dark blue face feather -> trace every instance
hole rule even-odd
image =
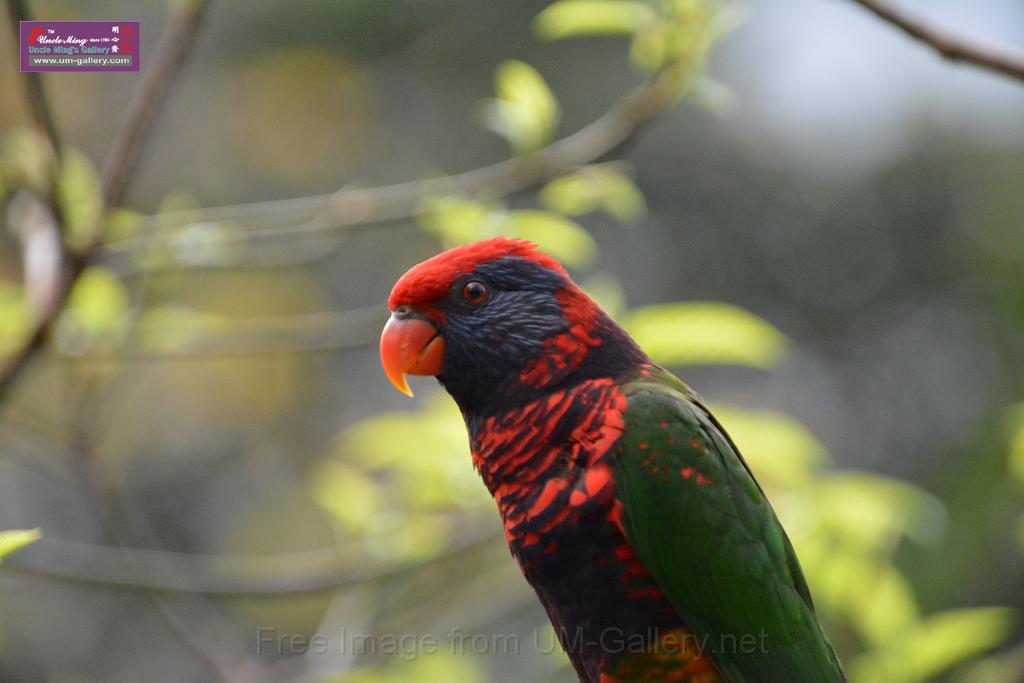
[[[521,257],[506,257],[479,266],[474,272],[461,277],[455,282],[447,299],[435,305],[449,317],[444,332],[446,344],[443,374],[439,379],[458,402],[475,402],[478,398],[510,386],[523,368],[541,353],[546,339],[568,328],[555,294],[567,284],[561,275]],[[473,279],[483,282],[490,291],[488,299],[482,304],[474,306],[466,302],[462,294],[465,284]]]
[[[480,265],[474,272],[460,277],[453,285],[447,298],[434,306],[446,313],[444,370],[439,379],[465,413],[486,413],[523,402],[544,393],[550,386],[542,389],[525,385],[519,379],[519,373],[544,352],[546,340],[569,329],[556,294],[569,285],[564,276],[528,259],[510,256]],[[600,367],[604,365],[614,369],[641,359],[642,355],[625,333],[601,312],[597,310],[596,333],[607,342],[596,348],[580,369],[590,377],[612,371]],[[485,302],[475,306],[464,300],[463,291],[466,283],[475,280],[485,283],[490,295]]]

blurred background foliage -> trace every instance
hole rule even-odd
[[[103,241],[74,285],[47,344],[0,405],[0,652],[0,679],[15,681],[299,681],[330,682],[575,680],[539,606],[507,552],[492,503],[470,464],[461,418],[444,393],[420,381],[413,405],[391,392],[375,362],[388,288],[405,268],[444,247],[500,233],[527,237],[565,262],[582,285],[660,362],[676,370],[708,398],[757,473],[798,549],[821,614],[854,683],[1024,682],[1024,432],[1024,88],[982,72],[950,68],[850,5],[794,0],[744,8],[706,0],[214,2],[124,207],[104,207],[98,170],[139,75],[53,74],[45,82],[65,145],[59,153],[30,126],[8,31],[0,32],[5,68],[0,71],[0,353],[11,357],[26,343],[32,325],[17,234],[19,192],[54,198],[71,252]],[[33,13],[47,19],[139,18],[149,59],[169,9],[160,3],[37,1]],[[1013,2],[932,3],[984,34],[1021,41],[1024,11]]]

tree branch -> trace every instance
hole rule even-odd
[[[270,223],[272,227],[251,231],[246,238],[250,244],[281,241],[339,231],[347,231],[369,225],[404,219],[414,215],[424,198],[445,194],[486,195],[489,200],[521,192],[580,166],[606,157],[632,138],[648,123],[673,104],[680,93],[679,76],[669,71],[660,74],[647,83],[629,92],[593,123],[531,155],[517,157],[454,175],[370,188],[347,187],[332,194],[174,212],[152,216],[143,220],[144,236],[106,244],[97,256],[105,263],[149,250],[165,242],[181,226],[202,222]]]
[[[1024,81],[1024,55],[999,46],[992,45],[971,37],[956,34],[943,27],[933,24],[927,19],[877,0],[853,0],[880,18],[895,26],[911,37],[930,46],[944,58],[951,61],[970,63],[976,66],[996,72],[1020,81]]]
[[[101,175],[105,206],[112,207],[120,204],[141,158],[145,143],[165,99],[195,39],[207,4],[205,0],[186,0],[176,3],[178,8],[169,28],[164,32],[151,65],[129,104],[127,118],[106,159]]]
[[[243,597],[272,597],[322,592],[373,581],[405,576],[443,560],[467,555],[495,541],[498,537],[491,528],[461,531],[462,539],[436,557],[400,566],[373,567],[361,562],[352,567],[352,560],[366,554],[360,547],[342,547],[265,556],[209,556],[79,543],[44,537],[32,545],[4,559],[0,572],[9,572],[125,590],[161,593]]]
[[[19,189],[8,203],[8,224],[20,243],[24,290],[31,322],[35,324],[45,319],[53,308],[62,289],[64,250],[57,218],[50,206],[28,190]]]
[[[105,169],[103,189],[104,197],[116,200],[122,195],[138,160],[139,150],[156,117],[156,113],[173,78],[183,63],[184,47],[193,44],[189,37],[196,31],[206,0],[189,0],[180,4],[166,36],[182,38],[182,50],[170,47],[164,41],[140,89],[137,106],[133,108],[117,144]],[[18,352],[0,362],[0,405],[17,378],[37,351],[44,345],[52,325],[58,315],[78,276],[90,262],[91,255],[98,247],[104,231],[96,229],[96,242],[72,258],[61,242],[61,249],[67,258],[68,272],[61,278],[49,300],[49,306],[37,312],[28,340]],[[12,16],[26,13],[20,1],[10,4]],[[59,217],[59,206],[53,205],[54,214]],[[39,101],[45,112],[45,99]],[[152,98],[152,102],[143,102],[147,98]],[[57,139],[55,130],[52,140]]]
[[[108,361],[116,363],[189,361],[240,359],[271,355],[307,354],[356,348],[374,343],[379,337],[381,327],[387,319],[388,311],[383,304],[339,312],[326,312],[231,321],[230,329],[208,333],[198,330],[194,337],[173,348],[155,349],[126,345],[109,352],[89,353],[71,358],[71,362],[87,362]],[[160,337],[159,330],[149,330],[154,337]],[[183,331],[180,326],[176,330],[179,335]]]
[[[31,116],[36,125],[47,137],[58,159],[61,153],[60,137],[47,100],[39,72],[22,72],[22,79]],[[32,20],[27,5],[21,0],[7,0],[8,14],[13,36],[12,45],[14,49],[16,62],[20,60],[20,22]]]

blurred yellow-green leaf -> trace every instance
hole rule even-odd
[[[908,673],[910,681],[923,681],[942,672],[952,665],[997,646],[1005,640],[1014,622],[1013,610],[1005,608],[976,608],[949,611],[930,616],[917,627],[906,643]]]
[[[730,405],[713,404],[712,411],[725,427],[757,477],[763,484],[795,487],[807,484],[815,474],[815,470],[824,460],[825,449],[815,436],[801,424],[785,414],[766,410],[746,410]]]
[[[109,269],[93,266],[86,269],[77,280],[69,296],[66,308],[61,316],[58,327],[58,344],[65,353],[76,355],[86,352],[100,341],[109,341],[123,329],[128,306],[128,295],[121,281]]]
[[[344,675],[316,679],[318,683],[407,683],[411,681],[442,681],[446,683],[474,683],[483,680],[483,673],[473,657],[454,654],[448,644],[437,638],[424,634],[415,634],[415,652],[409,652],[397,645],[398,650],[392,653],[390,665],[363,669]]]
[[[597,254],[597,246],[590,234],[574,221],[554,213],[534,210],[519,210],[508,213],[509,234],[527,239],[535,243],[543,250],[570,266],[581,267],[590,263]]]
[[[635,310],[625,320],[626,329],[656,362],[667,365],[732,364],[766,368],[773,366],[781,359],[786,347],[786,337],[765,320],[733,305],[713,302],[688,302],[647,306]]]
[[[990,650],[1005,641],[1014,621],[1013,611],[1005,608],[976,608],[947,611],[927,617],[890,642],[887,647],[869,653],[855,660],[850,667],[854,683],[922,683],[948,670],[951,666]]]
[[[15,127],[8,130],[0,146],[0,161],[5,179],[5,184],[27,188],[39,196],[44,197],[49,195],[51,172],[56,162],[53,150],[46,138],[32,129],[21,127]]]
[[[83,249],[95,242],[102,227],[101,217],[103,210],[103,204],[100,183],[95,168],[90,159],[77,149],[67,147],[63,154],[57,180],[57,197],[63,213],[65,238],[70,249],[77,250]]]
[[[481,231],[491,211],[489,207],[480,203],[455,197],[445,196],[428,198],[422,204],[417,213],[417,221],[423,230],[438,237],[447,248],[473,241],[481,237]]]
[[[452,527],[450,515],[417,511],[411,515],[398,512],[378,515],[372,518],[365,541],[368,553],[381,560],[400,562],[423,560],[438,555],[448,544],[451,538]]]
[[[1006,421],[1010,431],[1009,440],[1009,466],[1011,471],[1019,481],[1024,482],[1024,404],[1019,404],[1008,409]]]
[[[453,197],[439,197],[427,200],[418,215],[418,221],[424,231],[438,236],[447,247],[501,234],[520,237],[535,242],[544,250],[571,266],[584,266],[591,262],[597,253],[597,245],[587,231],[573,221],[555,213],[536,210],[519,210],[508,212],[499,207],[489,207],[480,203]]]
[[[718,114],[724,114],[735,110],[738,105],[738,99],[736,93],[725,84],[705,74],[701,74],[694,82],[689,97],[695,102]]]
[[[652,73],[661,68],[667,59],[670,28],[662,24],[656,24],[638,32],[631,43],[630,50],[630,61],[635,68],[641,71]]]
[[[818,482],[815,493],[819,500],[822,523],[846,542],[872,549],[881,549],[892,545],[905,535],[925,543],[941,534],[945,523],[945,510],[939,501],[919,488],[901,481],[868,473],[843,473],[828,475]]]
[[[5,557],[22,548],[34,542],[43,536],[39,528],[29,530],[10,530],[0,531],[0,562]]]
[[[336,519],[354,531],[361,531],[365,529],[369,521],[386,509],[385,495],[377,481],[359,469],[333,460],[329,460],[322,463],[310,478],[312,496],[321,506],[333,514]]]
[[[496,99],[484,101],[480,110],[484,125],[507,139],[515,152],[520,154],[535,151],[549,142],[557,126],[560,116],[558,103],[541,75],[531,65],[515,60],[507,60],[498,66],[495,73]]]
[[[480,482],[471,462],[464,425],[461,416],[451,400],[442,392],[436,392],[419,411],[383,413],[353,425],[340,436],[332,452],[339,461],[354,464],[367,470],[385,473],[396,488],[396,498],[422,509],[461,509],[476,506],[487,500],[487,492]]]
[[[182,350],[193,342],[208,334],[227,329],[229,324],[224,317],[208,312],[188,307],[168,304],[146,310],[140,317],[135,327],[136,341],[143,350],[153,352]]]
[[[658,20],[658,15],[650,4],[628,0],[559,0],[546,8],[535,18],[533,25],[536,35],[543,40],[557,40],[570,37],[597,35],[631,35],[641,28],[655,24]]]
[[[866,554],[857,549],[835,544],[831,539],[819,535],[807,538],[795,537],[793,541],[819,608],[837,620],[849,623],[866,643],[873,646],[883,645],[898,632],[902,632],[917,621],[919,614],[912,587],[903,575],[885,558]]]
[[[560,177],[548,183],[539,193],[542,204],[555,211],[573,216],[601,209],[621,221],[626,222],[634,221],[645,212],[645,202],[642,194],[633,182],[623,171],[620,164],[608,163],[587,166],[577,171]]]
[[[0,355],[7,354],[19,349],[25,341],[29,331],[30,318],[26,305],[23,288],[16,284],[8,281],[0,280]]]
[[[106,240],[110,241],[125,240],[134,237],[138,234],[139,227],[143,214],[123,207],[119,207],[109,212],[107,221],[107,225],[104,236]]]

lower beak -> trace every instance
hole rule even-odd
[[[408,396],[413,396],[405,375],[438,375],[442,371],[445,341],[432,323],[420,318],[398,318],[392,315],[382,333],[380,344],[381,363],[388,378],[397,389]]]

